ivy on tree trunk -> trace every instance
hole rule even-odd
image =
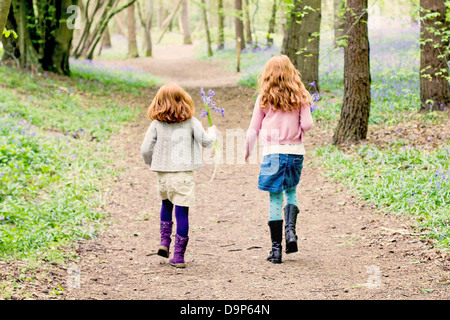
[[[302,80],[308,88],[308,84],[314,82],[316,90],[320,92],[319,81],[319,55],[320,35],[321,13],[321,0],[294,0],[294,6],[290,15],[290,21],[283,42],[282,53],[288,56],[296,67],[300,72],[302,76]]]
[[[421,72],[420,85],[421,110],[443,110],[450,107],[449,68],[448,64],[449,28],[449,23],[446,19],[446,6],[444,0],[421,0],[421,51],[420,68]]]
[[[368,33],[368,5],[367,0],[347,0],[346,14],[347,45],[345,46],[344,61],[344,96],[340,119],[333,138],[333,144],[341,144],[347,142],[356,142],[367,138],[371,98],[370,51]]]
[[[8,27],[17,31],[18,36],[18,40],[10,39],[3,41],[5,49],[5,55],[3,60],[16,60],[22,68],[38,71],[45,70],[64,75],[70,75],[69,60],[73,35],[73,29],[68,26],[67,22],[72,14],[67,11],[68,6],[77,5],[78,0],[49,0],[45,1],[29,0],[13,0],[7,23]]]

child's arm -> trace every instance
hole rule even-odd
[[[143,142],[140,149],[145,164],[150,165],[151,165],[152,161],[152,159],[153,149],[155,145],[157,140],[156,121],[153,121],[149,127],[147,131]]]
[[[256,101],[252,117],[247,134],[245,144],[245,161],[248,162],[248,159],[257,141],[258,136],[261,128],[263,119],[264,119],[265,115],[259,103],[261,97],[258,97]]]
[[[208,148],[212,146],[215,142],[217,138],[216,136],[217,130],[218,129],[214,126],[208,128],[208,132],[204,130],[204,129],[201,123],[198,119],[194,118],[192,118],[193,122],[193,131],[194,139],[200,143],[203,148]]]
[[[313,120],[311,112],[310,106],[305,106],[307,107],[302,107],[300,111],[300,126],[303,132],[309,131],[313,126]]]

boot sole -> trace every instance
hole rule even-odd
[[[284,251],[288,254],[298,252],[298,247],[297,242],[291,242],[286,244],[286,251]]]
[[[169,253],[168,248],[164,247],[160,247],[157,253],[157,255],[161,256],[162,257],[167,258],[169,257]]]
[[[176,263],[169,263],[170,265],[176,268],[185,268],[186,266],[186,264],[184,263],[174,264]]]

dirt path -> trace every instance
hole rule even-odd
[[[144,166],[138,149],[149,122],[143,116],[141,121],[128,125],[111,143],[126,156],[114,164],[124,171],[108,198],[106,210],[111,213],[113,224],[96,239],[79,243],[78,251],[81,261],[75,265],[80,271],[81,288],[65,292],[68,299],[262,299],[449,299],[449,261],[441,259],[427,243],[412,236],[409,222],[399,218],[378,215],[341,185],[333,183],[322,174],[321,169],[312,164],[312,157],[307,155],[298,194],[301,212],[298,219],[299,253],[283,256],[284,263],[275,265],[265,261],[270,249],[269,231],[267,226],[268,194],[257,189],[258,165],[225,165],[214,181],[210,182],[213,166],[207,166],[196,172],[196,192],[198,205],[190,210],[190,241],[186,255],[187,269],[175,269],[155,253],[159,242],[159,220],[160,200],[156,197],[155,175]],[[253,107],[253,90],[236,87],[226,80],[228,87],[216,86],[217,104],[227,109],[226,117],[215,121],[221,131],[230,128],[247,128]],[[186,64],[179,65],[180,60],[168,63],[162,75],[179,69],[192,76],[188,90],[198,105],[199,85],[203,73],[221,67],[210,63],[194,62],[189,58]],[[308,152],[313,148],[312,141],[319,141],[322,134],[315,127],[307,140]],[[147,60],[141,60],[142,68],[150,71],[166,62],[147,64]],[[144,113],[147,97],[138,102]],[[231,74],[217,80],[229,79],[236,76]],[[156,93],[154,88],[148,90],[147,95]],[[195,76],[195,70],[204,70]]]
[[[142,58],[122,60],[118,60],[102,61],[105,65],[129,67],[144,71],[161,78],[166,82],[173,81],[184,87],[200,87],[204,86],[213,87],[225,87],[234,86],[237,82],[239,77],[238,73],[226,71],[226,66],[227,62],[221,63],[204,61],[200,62],[194,58],[194,45],[172,45],[170,46],[156,46],[153,52],[153,58]]]

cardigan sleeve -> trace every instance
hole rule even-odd
[[[192,118],[194,139],[198,142],[200,143],[203,148],[208,148],[212,146],[216,140],[216,136],[214,132],[212,130],[208,130],[208,132],[205,131],[200,121],[196,118]]]
[[[157,122],[153,121],[149,127],[147,131],[143,142],[141,145],[140,151],[145,164],[150,165],[151,165],[152,161],[153,150],[157,140],[157,133],[156,126]]]

